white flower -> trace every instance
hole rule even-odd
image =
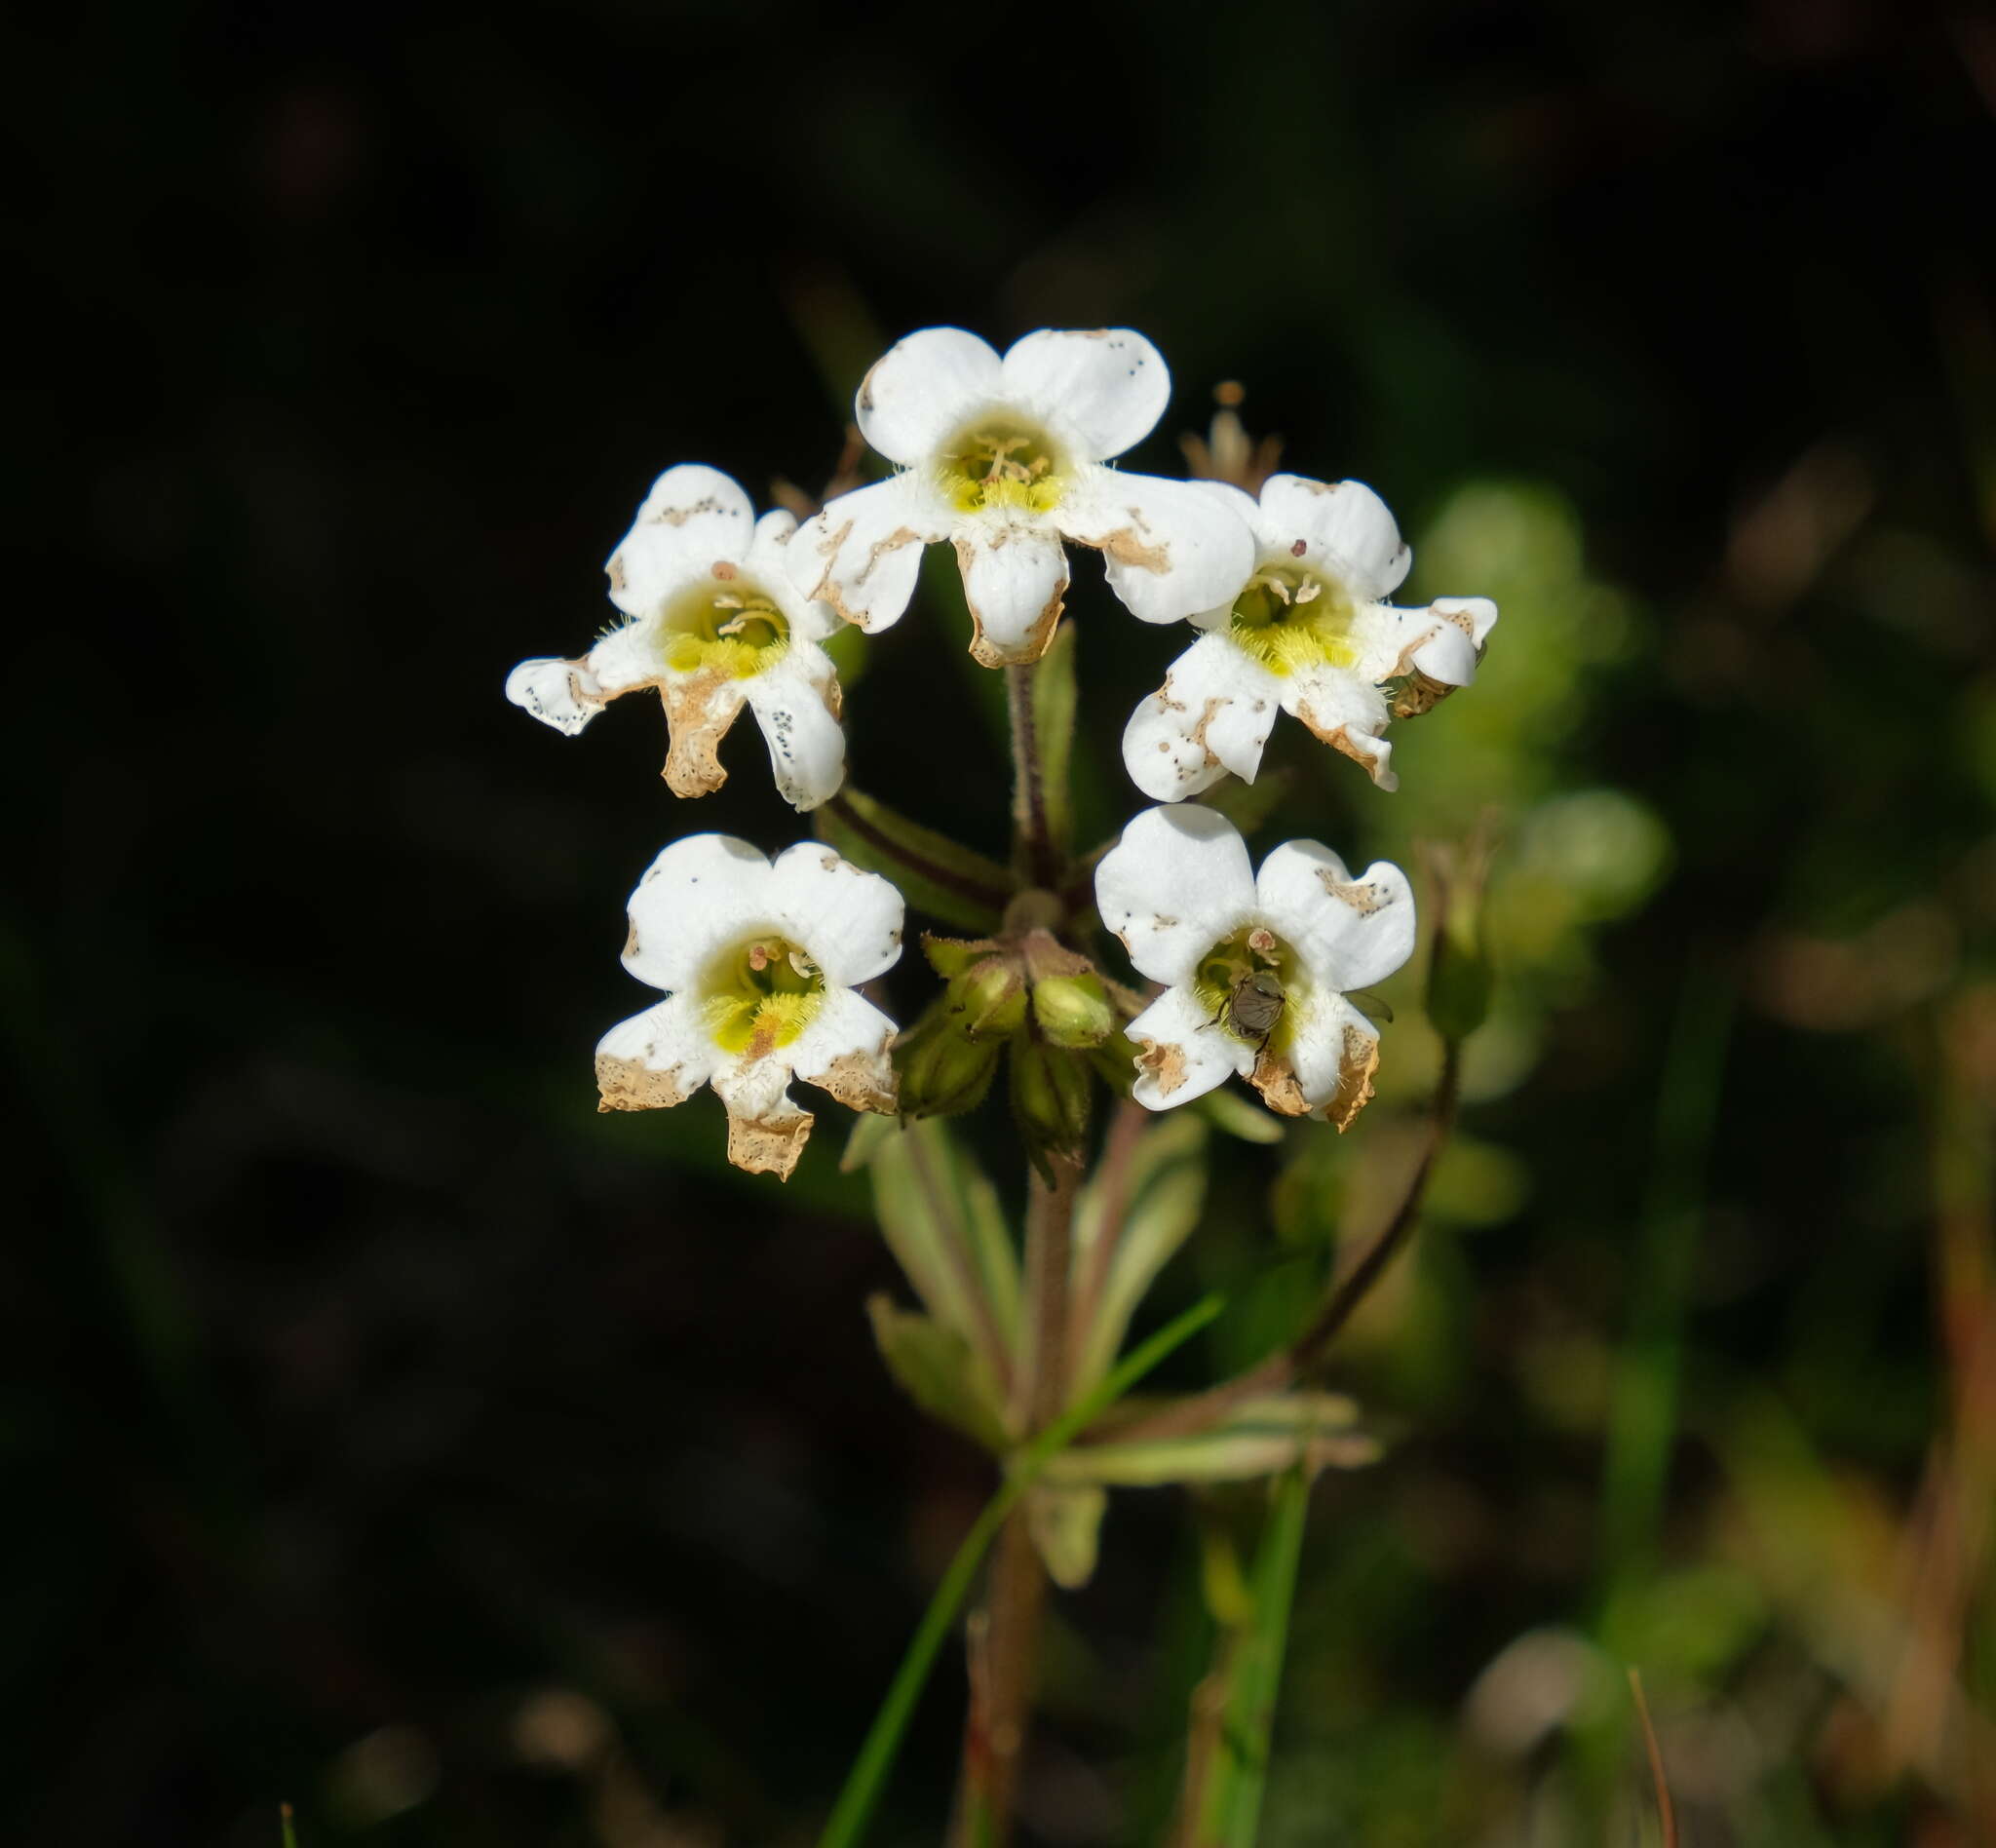
[[[1167,988],[1127,1029],[1141,1048],[1133,1096],[1151,1110],[1190,1101],[1236,1074],[1249,1078],[1270,1107],[1285,1115],[1316,1115],[1346,1129],[1371,1096],[1378,1033],[1345,995],[1382,980],[1406,962],[1416,939],[1412,894],[1403,871],[1377,862],[1355,880],[1336,854],[1313,842],[1291,841],[1272,850],[1255,875],[1240,833],[1216,811],[1195,804],[1147,810],[1132,821],[1096,869],[1099,915],[1126,946],[1136,969]]]
[[[845,745],[839,721],[841,694],[831,662],[819,643],[840,626],[834,612],[798,595],[784,555],[795,519],[778,510],[755,520],[749,498],[730,477],[701,464],[681,464],[658,477],[631,530],[607,561],[611,599],[629,618],[579,660],[536,659],[520,663],[507,678],[507,696],[535,716],[569,735],[578,732],[611,700],[641,687],[659,688],[670,731],[665,779],[681,797],[710,793],[726,780],[716,751],[744,703],[750,707],[765,737],[779,790],[799,811],[812,809],[836,792],[844,777]]]
[[[1147,622],[1171,622],[1234,597],[1252,566],[1252,539],[1235,510],[1189,483],[1117,471],[1102,465],[1147,436],[1165,409],[1171,383],[1163,358],[1146,338],[1129,329],[1032,332],[1000,357],[985,341],[962,329],[935,327],[904,337],[871,367],[856,396],[857,421],[869,443],[902,468],[894,478],[836,498],[800,531],[789,555],[799,588],[869,633],[898,621],[911,597],[923,545],[946,539],[955,544],[975,631],[971,651],[986,667],[1030,661],[1044,652],[1062,608],[1069,574],[1062,539],[1102,550],[1109,583],[1133,613]]]
[[[1485,598],[1442,598],[1424,609],[1401,609],[1382,602],[1405,577],[1411,558],[1383,501],[1362,482],[1326,483],[1282,474],[1265,482],[1258,504],[1240,489],[1209,482],[1199,485],[1251,523],[1258,548],[1254,573],[1238,596],[1190,617],[1206,634],[1174,663],[1162,689],[1139,704],[1126,727],[1123,755],[1133,782],[1155,800],[1175,801],[1204,790],[1229,771],[1252,783],[1278,707],[1297,716],[1322,740],[1364,765],[1382,789],[1398,787],[1383,733],[1390,718],[1422,712],[1450,690],[1469,683],[1498,610]]]
[[[595,1065],[603,1111],[675,1106],[706,1082],[721,1097],[729,1116],[728,1158],[739,1167],[788,1177],[815,1121],[787,1094],[791,1076],[814,1083],[855,1109],[892,1112],[896,1082],[888,1052],[897,1025],[854,989],[893,966],[901,952],[902,898],[887,879],[856,868],[823,844],[800,842],[772,862],[745,840],[710,833],[679,840],[658,856],[630,899],[625,968],[669,997],[607,1032],[596,1049]]]

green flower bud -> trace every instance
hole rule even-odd
[[[1084,974],[1053,976],[1035,982],[1030,993],[1034,1018],[1046,1039],[1057,1047],[1085,1050],[1101,1044],[1116,1026],[1116,1017],[1100,979],[1091,971]]]
[[[1033,1162],[1046,1173],[1049,1156],[1081,1157],[1090,1119],[1091,1090],[1087,1060],[1027,1034],[1014,1042],[1011,1065],[1011,1095],[1015,1115]]]
[[[1028,1003],[1028,994],[1023,972],[1015,961],[1001,953],[985,957],[949,982],[945,996],[945,1013],[953,1027],[974,1038],[996,1041],[1010,1036],[1023,1024]]]
[[[977,1107],[988,1091],[1001,1052],[1000,1041],[977,1042],[934,1016],[894,1053],[899,1078],[899,1114],[911,1118],[959,1114]]]
[[[1427,854],[1437,901],[1437,923],[1431,948],[1426,1002],[1430,1021],[1444,1041],[1457,1045],[1482,1024],[1489,1011],[1493,978],[1481,940],[1482,907],[1491,849],[1482,827],[1465,845],[1436,844]]]

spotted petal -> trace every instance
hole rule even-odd
[[[845,741],[838,714],[839,690],[830,659],[812,642],[795,642],[775,668],[741,683],[763,735],[779,793],[799,812],[809,812],[829,798],[842,785],[845,773]]]
[[[730,477],[703,464],[681,464],[661,474],[641,506],[634,523],[606,563],[612,601],[632,616],[647,615],[686,583],[710,575],[715,562],[738,565],[748,557],[756,521],[748,495]]]
[[[936,494],[921,477],[908,473],[836,498],[794,534],[785,551],[792,580],[804,597],[828,604],[838,616],[871,634],[898,621],[913,593],[923,545],[946,536],[952,521]]]
[[[1124,733],[1123,751],[1128,773],[1145,794],[1162,801],[1177,801],[1210,787],[1230,771],[1248,783],[1255,779],[1265,743],[1281,702],[1281,684],[1276,676],[1223,635],[1201,636],[1172,666],[1162,688],[1135,707]]]
[[[773,865],[769,889],[774,912],[785,934],[807,949],[830,984],[855,985],[880,976],[899,959],[905,909],[900,892],[885,877],[857,868],[830,848],[817,842],[802,842],[783,852]]]
[[[896,1078],[888,1050],[898,1029],[890,1018],[851,988],[833,988],[824,994],[819,1009],[798,1038],[785,1052],[798,1078],[816,1084],[855,1110],[892,1113],[896,1102]]]
[[[716,833],[702,833],[673,842],[656,857],[628,902],[629,933],[622,958],[626,970],[638,979],[662,989],[676,990],[692,985],[711,957],[728,943],[777,922],[770,861],[748,841]]]
[[[1060,616],[1069,577],[1065,553],[1057,533],[1039,523],[976,520],[959,525],[954,542],[974,630],[970,652],[982,666],[995,667],[1032,662],[1045,652]]]
[[[682,1101],[712,1076],[722,1057],[704,1028],[697,1004],[691,996],[673,995],[611,1028],[597,1044],[595,1067],[602,1111],[671,1107]]]
[[[979,410],[993,404],[1003,392],[1001,363],[995,351],[977,335],[955,327],[931,327],[906,335],[874,364],[863,381],[856,398],[856,414],[863,436],[873,448],[900,464],[911,466],[927,462],[941,443]]]
[[[1102,461],[1122,453],[1148,435],[1163,414],[1171,390],[1169,370],[1159,350],[1144,336],[1125,327],[1083,331],[1040,329],[1010,347],[1002,363],[1003,386],[1008,401],[1050,429],[1082,461]]]
[[[1363,765],[1379,788],[1389,791],[1398,789],[1398,776],[1390,768],[1392,745],[1381,736],[1390,718],[1387,703],[1379,688],[1351,669],[1325,664],[1305,665],[1281,682],[1281,703],[1320,739]]]
[[[1391,594],[1405,577],[1412,558],[1385,503],[1368,485],[1355,481],[1329,483],[1292,475],[1276,475],[1262,486],[1256,531],[1264,558],[1294,558],[1334,579],[1353,602],[1376,601]]]
[[[1231,601],[1246,584],[1254,564],[1254,539],[1249,529],[1224,500],[1201,491],[1200,485],[1095,466],[1079,469],[1075,485],[1054,514],[1060,530],[1075,541],[1101,550],[1109,585],[1136,617],[1151,623],[1172,622]]]
[[[1255,903],[1254,880],[1244,841],[1232,825],[1214,810],[1190,804],[1144,811],[1126,827],[1118,843],[1098,865],[1095,881],[1097,906],[1105,926],[1120,938],[1138,971],[1152,980],[1171,985],[1189,981],[1203,955],[1249,917]]]
[[[1213,1021],[1188,987],[1172,986],[1129,1023],[1128,1034],[1139,1047],[1132,1096],[1143,1106],[1155,1111],[1194,1100],[1234,1075],[1247,1076],[1255,1063],[1255,1050]]]
[[[1416,931],[1414,898],[1404,871],[1388,862],[1374,863],[1355,879],[1337,854],[1314,841],[1293,840],[1275,848],[1264,860],[1256,880],[1257,906],[1264,920],[1302,957],[1312,988],[1341,992],[1372,985],[1400,969],[1413,952]]]

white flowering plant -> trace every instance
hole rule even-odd
[[[1278,1142],[1291,1121],[1351,1129],[1372,1096],[1387,1013],[1369,993],[1416,953],[1416,901],[1406,873],[1383,861],[1358,870],[1318,841],[1283,841],[1254,864],[1246,841],[1270,808],[1254,787],[1279,711],[1394,789],[1387,730],[1472,682],[1498,612],[1479,597],[1391,605],[1411,559],[1384,501],[1367,485],[1274,473],[1271,448],[1248,443],[1227,390],[1209,438],[1186,443],[1196,480],[1171,480],[1113,466],[1158,425],[1171,389],[1163,355],[1134,330],[1035,331],[1001,354],[972,332],[935,327],[896,343],[858,387],[856,424],[889,472],[804,509],[761,514],[730,476],[688,462],[661,474],[606,565],[619,621],[580,657],[523,661],[506,681],[513,702],[570,735],[624,692],[656,687],[667,712],[669,787],[689,799],[720,787],[719,746],[745,705],[762,731],[778,789],[816,832],[771,857],[746,840],[694,831],[663,848],[629,900],[624,967],[664,996],[602,1035],[595,1060],[601,1109],[674,1108],[710,1086],[725,1107],[728,1160],[779,1180],[794,1172],[817,1123],[790,1087],[812,1086],[857,1116],[844,1162],[870,1171],[880,1227],[917,1300],[867,1305],[886,1365],[919,1405],[992,1453],[1002,1484],[951,1565],[825,1828],[828,1844],[860,1839],[927,1671],[965,1606],[970,1691],[955,1839],[998,1843],[1010,1833],[1049,1585],[1072,1590],[1094,1574],[1109,1489],[1266,1481],[1273,1499],[1251,1572],[1209,1572],[1223,1641],[1189,1722],[1176,1840],[1251,1842],[1286,1613],[1311,1478],[1378,1454],[1360,1408],[1317,1378],[1325,1349],[1414,1227],[1426,1179],[1453,1122],[1459,1047],[1484,1014],[1477,860],[1437,849],[1427,999],[1443,1057],[1423,1148],[1392,1213],[1331,1276],[1295,1338],[1242,1373],[1186,1396],[1133,1397],[1138,1380],[1219,1309],[1207,1300],[1130,1347],[1147,1292],[1200,1220],[1211,1133]],[[1001,864],[847,783],[841,687],[825,643],[847,625],[877,635],[907,612],[924,548],[947,540],[957,555],[975,662],[1004,675],[1013,760],[1012,857]],[[1142,645],[1127,620],[1200,631],[1122,727],[1134,810],[1114,839],[1081,850],[1073,837],[1070,769],[1081,690],[1076,622],[1067,615],[1074,549],[1100,553],[1107,595],[1087,617],[1116,649]],[[1017,1213],[945,1121],[985,1107],[1009,1114],[1022,1147]],[[880,983],[895,969],[934,975],[930,998],[899,1009]],[[919,958],[902,956],[906,910],[926,915]]]

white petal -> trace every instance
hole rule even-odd
[[[1044,653],[1060,615],[1069,577],[1066,557],[1058,534],[1049,522],[999,523],[974,520],[957,527],[955,544],[974,631],[970,651],[982,666],[995,667],[1031,662]]]
[[[681,464],[661,474],[639,510],[635,522],[606,563],[612,600],[630,615],[646,615],[690,580],[710,575],[715,562],[739,564],[748,555],[755,520],[750,501],[732,478],[705,465]]]
[[[538,658],[521,662],[507,675],[506,697],[544,722],[568,735],[578,734],[608,701],[588,661]]]
[[[1196,804],[1147,810],[1127,825],[1117,845],[1099,863],[1094,880],[1097,907],[1105,926],[1121,939],[1135,967],[1148,978],[1171,985],[1185,982],[1210,947],[1245,922],[1254,907],[1254,881],[1246,846],[1236,828],[1215,811]]]
[[[1120,598],[1139,619],[1155,623],[1175,621],[1234,600],[1253,569],[1255,551],[1253,534],[1224,500],[1204,492],[1201,484],[1087,466],[1055,516],[1062,531],[1074,540],[1102,550],[1108,580]]]
[[[808,812],[835,794],[845,777],[845,740],[834,709],[838,694],[832,663],[815,643],[797,640],[776,667],[746,682],[748,702],[755,715],[767,746],[779,793],[799,812]]]
[[[798,527],[794,517],[785,510],[773,510],[757,521],[746,564],[747,573],[788,621],[792,634],[809,641],[822,641],[843,626],[830,605],[805,597],[793,580],[790,547]]]
[[[1302,720],[1320,739],[1363,765],[1381,789],[1397,789],[1398,776],[1390,770],[1391,746],[1381,735],[1390,717],[1386,702],[1378,687],[1353,670],[1325,664],[1303,668],[1281,682],[1283,707]]]
[[[1170,374],[1162,355],[1145,336],[1124,327],[1084,331],[1038,330],[1018,341],[1005,354],[1002,366],[1005,397],[1042,422],[1068,444],[1080,461],[1100,461],[1122,453],[1148,435],[1162,415],[1170,396]]]
[[[1280,845],[1265,858],[1256,880],[1257,906],[1264,920],[1301,955],[1313,987],[1340,992],[1372,985],[1401,968],[1412,953],[1416,931],[1414,897],[1405,873],[1390,863],[1376,862],[1355,880],[1335,852],[1315,842],[1296,840]]]
[[[1382,604],[1363,605],[1356,612],[1351,635],[1361,653],[1353,671],[1367,681],[1380,682],[1416,671],[1445,686],[1467,686],[1474,678],[1481,643],[1495,622],[1496,607],[1486,599],[1439,599],[1432,607],[1410,609]]]
[[[1144,793],[1160,801],[1175,801],[1210,787],[1229,771],[1248,782],[1254,781],[1268,734],[1280,706],[1280,681],[1223,635],[1203,636],[1175,661],[1163,687],[1138,705],[1126,727],[1122,747],[1128,773]]]
[[[922,479],[910,473],[836,497],[790,539],[785,553],[793,583],[805,597],[827,603],[839,617],[871,634],[890,626],[902,614],[913,592],[923,545],[944,537],[951,521]]]
[[[868,370],[856,397],[856,415],[863,435],[871,446],[898,463],[910,466],[927,460],[936,448],[978,409],[988,404],[1001,394],[1001,364],[995,350],[976,335],[954,327],[933,327],[917,331],[901,340]]]
[[[713,1088],[722,1097],[728,1112],[728,1160],[750,1173],[772,1173],[787,1179],[800,1156],[816,1119],[796,1105],[787,1091],[788,1065],[781,1056],[767,1056],[756,1059],[724,1062],[711,1078]]]
[[[829,984],[854,985],[879,976],[900,957],[904,909],[902,895],[885,877],[857,868],[824,844],[804,841],[785,851],[775,862],[770,885],[783,930],[817,961]]]
[[[683,1100],[710,1077],[723,1058],[703,1025],[698,1005],[692,996],[674,995],[613,1027],[597,1044],[595,1065],[603,1111],[671,1107]]]
[[[1257,531],[1264,557],[1294,557],[1335,578],[1354,602],[1377,601],[1390,594],[1404,579],[1412,558],[1389,510],[1372,488],[1354,480],[1332,484],[1293,475],[1276,475],[1263,485]]]
[[[802,1033],[785,1052],[798,1078],[817,1084],[853,1109],[888,1112],[895,1106],[896,1083],[889,1048],[897,1030],[895,1021],[850,987],[826,990],[820,1007]]]
[[[624,967],[636,978],[666,990],[678,990],[694,982],[716,950],[777,923],[771,866],[766,857],[745,840],[707,832],[676,841],[658,855],[628,901],[629,935],[622,958]]]
[[[1257,1080],[1267,1076],[1266,1099],[1285,1113],[1320,1115],[1345,1129],[1372,1095],[1371,1075],[1378,1058],[1378,1035],[1368,1020],[1341,994],[1294,997],[1286,1015],[1290,1040],[1280,1071],[1256,1072]],[[1293,1088],[1284,1080],[1293,1077]]]
[[[1230,1075],[1247,1075],[1254,1064],[1255,1051],[1215,1022],[1188,987],[1171,986],[1130,1023],[1128,1034],[1140,1047],[1132,1095],[1141,1105],[1155,1111],[1190,1101],[1215,1088]]]

